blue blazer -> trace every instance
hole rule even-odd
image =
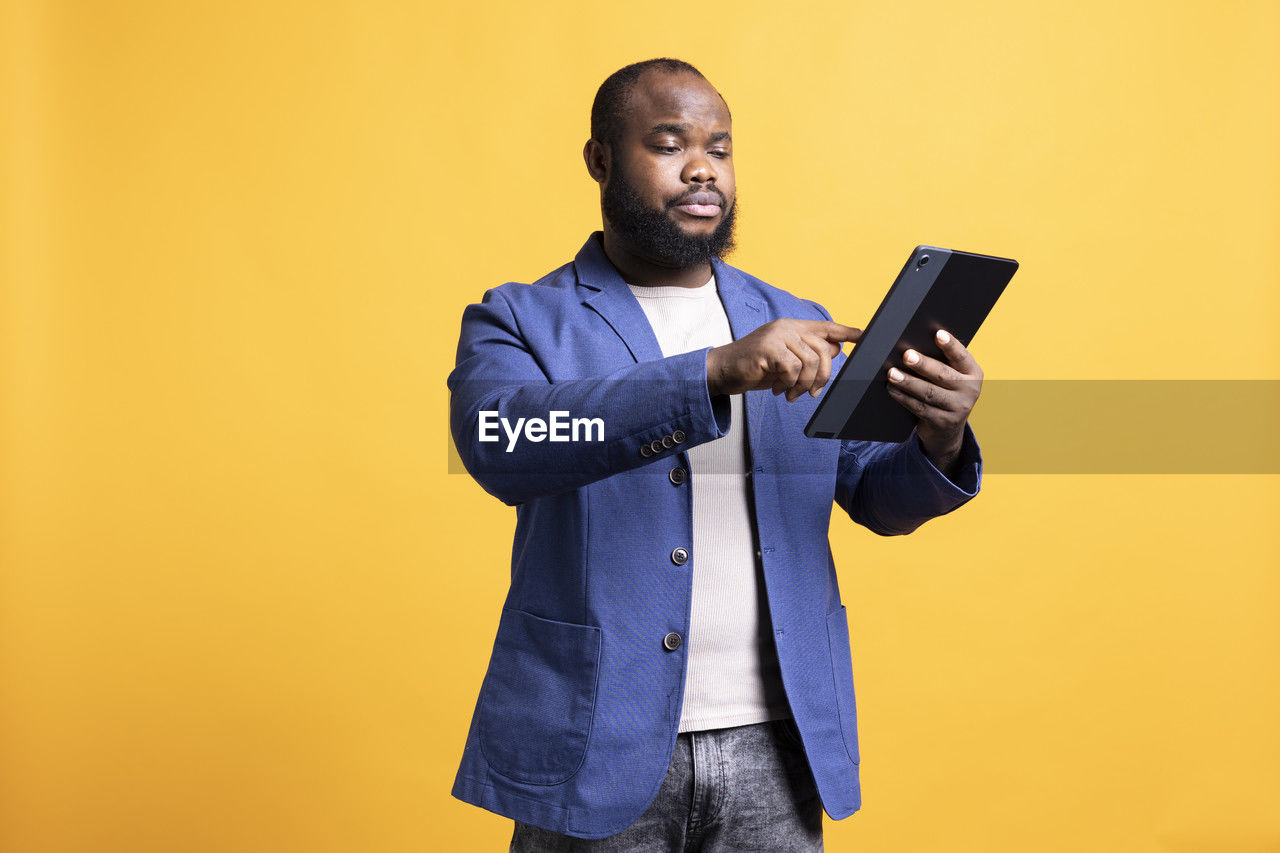
[[[490,290],[463,313],[456,366],[449,377],[452,437],[467,470],[487,492],[517,509],[510,584],[452,793],[457,798],[514,819],[576,837],[601,838],[624,830],[651,804],[669,766],[681,715],[687,645],[666,638],[690,632],[691,581],[700,556],[692,551],[692,481],[668,476],[674,467],[688,468],[687,448],[724,436],[729,426],[728,398],[708,396],[705,349],[665,358],[641,307],[605,254],[596,231],[572,261],[532,284],[509,283]],[[806,395],[791,403],[766,391],[744,394],[749,459],[760,559],[785,691],[827,815],[839,820],[860,809],[859,748],[849,632],[827,536],[833,501],[854,521],[881,535],[905,534],[968,501],[980,488],[982,458],[970,428],[965,426],[962,473],[954,483],[931,465],[914,434],[903,444],[809,439],[802,432],[818,401]],[[735,340],[777,318],[832,319],[827,311],[715,259],[717,285]],[[603,436],[581,429],[577,441],[510,439],[494,420],[551,419],[558,410],[564,436],[570,418],[601,419]],[[489,427],[501,440],[479,442],[482,411]]]

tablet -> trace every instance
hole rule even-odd
[[[937,330],[945,329],[967,347],[1019,266],[1016,260],[919,245],[913,252],[838,373],[825,392],[805,430],[806,437],[899,442],[908,439],[916,422],[915,416],[889,395],[887,372],[893,365],[910,374],[912,370],[902,365],[902,355],[908,348],[946,363],[946,358],[934,337]]]

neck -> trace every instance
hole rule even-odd
[[[639,254],[628,244],[606,227],[603,242],[605,254],[627,283],[638,286],[673,286],[693,288],[706,284],[712,275],[713,269],[710,262],[683,268],[662,266]]]

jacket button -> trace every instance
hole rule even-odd
[[[673,439],[676,444],[683,443],[686,439],[686,435],[683,430],[677,429],[672,435]]]
[[[689,554],[688,550],[682,547],[677,547],[671,554],[671,559],[674,564],[678,566],[685,564],[689,558]]]
[[[657,454],[661,453],[664,448],[661,440],[654,440],[649,445],[652,454]]]
[[[642,457],[649,458],[653,456],[654,452],[652,448],[649,444],[645,444],[640,447],[640,454]]]
[[[673,435],[668,435],[661,438],[661,443],[664,448],[669,449],[675,446],[675,441]]]
[[[663,640],[663,647],[670,651],[673,651],[679,648],[681,644],[681,638],[679,634],[671,631],[670,633],[666,634]]]
[[[675,467],[669,473],[669,479],[671,483],[678,486],[686,482],[688,478],[686,470],[681,467]]]

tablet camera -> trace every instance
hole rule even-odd
[[[917,262],[917,267],[922,267],[929,263],[930,257],[927,255],[922,255]]]

